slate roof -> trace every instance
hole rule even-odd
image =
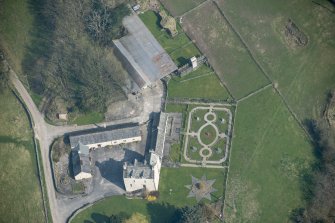
[[[74,135],[69,137],[70,139],[70,143],[72,148],[76,147],[78,144],[80,142],[85,145],[100,143],[116,140],[124,139],[129,138],[141,136],[140,130],[139,126],[133,126],[131,127],[127,127],[118,129],[108,130],[97,132],[93,132],[80,135]]]
[[[153,177],[153,172],[151,167],[147,164],[141,163],[139,162],[133,165],[131,163],[129,166],[129,163],[124,171],[123,176],[125,178],[129,178],[142,179],[140,178],[148,179],[152,179]]]
[[[79,143],[72,151],[72,164],[74,176],[75,176],[82,172],[89,173],[91,173],[91,168],[89,152],[89,147]]]

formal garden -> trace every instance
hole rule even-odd
[[[231,109],[227,107],[220,107],[212,105],[203,105],[192,108],[187,117],[187,125],[185,131],[183,150],[183,160],[187,163],[199,164],[203,166],[208,164],[221,165],[227,160],[230,143],[230,137],[232,129],[232,121],[233,115]]]

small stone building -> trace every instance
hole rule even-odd
[[[75,180],[80,180],[90,178],[92,177],[91,170],[91,163],[90,152],[89,147],[79,142],[77,146],[72,150],[72,154],[71,159],[72,157],[72,162],[73,172]]]

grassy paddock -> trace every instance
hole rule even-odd
[[[214,69],[226,83],[233,96],[238,99],[264,86],[269,83],[268,81],[261,71],[256,65],[248,53],[246,49],[238,37],[229,26],[227,22],[213,3],[210,2],[194,11],[184,17],[182,25],[191,38],[195,40],[200,50],[205,53]]]
[[[23,109],[13,94],[6,89],[4,94],[0,94],[0,147],[0,166],[2,173],[0,176],[0,222],[27,222],[27,220],[31,222],[44,222],[43,203],[37,175],[38,173],[35,156],[34,145],[32,139],[32,134],[28,120]]]
[[[200,4],[206,0],[161,0],[162,3],[167,10],[174,16],[179,16],[192,9]]]
[[[237,109],[232,151],[231,149],[230,169],[226,194],[226,198],[225,213],[227,222],[288,222],[290,211],[295,208],[300,207],[304,204],[303,195],[300,186],[303,175],[308,169],[313,160],[312,148],[302,130],[286,108],[280,98],[272,89],[268,89],[249,99],[240,103]]]
[[[211,69],[204,65],[187,75],[181,78],[179,77],[174,77],[169,81],[168,88],[168,97],[175,98],[173,97],[192,98],[200,98],[217,99],[226,100],[230,98],[228,93],[224,86],[223,87],[218,78]]]
[[[18,73],[22,74],[22,69],[21,64],[27,52],[27,48],[30,43],[32,38],[30,33],[33,25],[33,17],[29,10],[29,1],[23,0],[5,0],[0,2],[0,46],[4,49],[13,68]]]
[[[223,185],[225,177],[225,171],[221,169],[191,168],[161,168],[161,177],[159,189],[160,193],[159,201],[150,203],[143,200],[128,200],[122,196],[114,196],[101,201],[79,213],[74,219],[72,223],[84,222],[85,220],[99,222],[107,221],[109,216],[123,212],[124,212],[130,215],[136,212],[143,214],[153,223],[167,222],[171,222],[174,212],[177,207],[182,207],[186,205],[192,205],[196,204],[195,198],[187,198],[189,190],[184,186],[191,184],[191,175],[199,178],[205,174],[208,179],[216,179],[214,186],[218,191],[213,193],[212,200],[213,201],[222,196],[223,190]]]
[[[335,87],[335,64],[333,59],[335,54],[335,16],[327,8],[334,8],[329,1],[317,1],[326,8],[316,4],[312,1],[308,2],[301,0],[287,0],[279,1],[257,0],[248,1],[238,0],[220,0],[220,6],[234,25],[236,29],[240,32],[246,42],[264,68],[278,86],[278,89],[282,92],[289,104],[302,120],[319,117],[323,110],[328,92]],[[308,44],[304,47],[295,47],[289,44],[285,39],[284,29],[288,19],[292,19],[297,26],[308,38]]]

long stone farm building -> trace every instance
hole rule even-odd
[[[122,128],[110,130],[91,132],[89,133],[69,136],[70,140],[71,148],[75,148],[79,143],[79,142],[87,146],[91,149],[91,148],[95,148],[108,146],[141,141],[142,138],[140,129],[138,125],[135,126]]]
[[[136,14],[124,18],[123,24],[128,31],[127,35],[117,40],[113,41],[120,53],[121,59],[125,66],[139,88],[144,88],[152,85],[159,80],[178,69],[177,67],[170,57]]]

